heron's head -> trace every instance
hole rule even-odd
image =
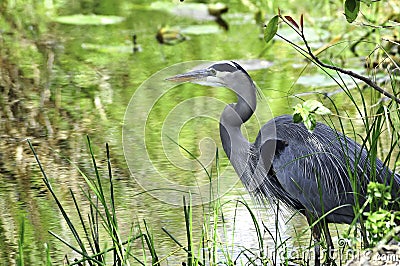
[[[232,61],[222,61],[214,64],[204,69],[192,71],[182,74],[177,75],[166,79],[170,81],[181,82],[189,82],[198,84],[203,85],[217,87],[226,87],[230,88],[234,90],[238,87],[237,84],[242,84],[250,81],[251,85],[253,83],[250,77],[246,71],[238,64]]]

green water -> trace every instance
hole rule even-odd
[[[250,68],[249,72],[267,99],[260,99],[258,115],[250,120],[246,129],[250,140],[255,138],[259,125],[266,122],[270,117],[291,112],[296,100],[287,95],[314,90],[300,85],[293,86],[307,62],[287,44],[277,40],[272,46],[267,46],[260,37],[260,26],[254,23],[254,10],[240,1],[226,1],[230,11],[222,17],[230,25],[227,32],[211,20],[196,20],[184,15],[185,9],[172,13],[152,5],[150,1],[74,1],[70,3],[46,1],[42,3],[5,1],[2,12],[6,15],[0,19],[2,75],[0,158],[0,265],[13,265],[17,250],[18,232],[21,219],[25,217],[25,265],[41,265],[45,259],[45,242],[50,246],[52,259],[56,266],[61,264],[64,253],[73,259],[76,255],[48,233],[48,229],[71,241],[72,237],[55,203],[45,188],[40,171],[25,139],[30,138],[59,198],[64,206],[78,223],[69,191],[73,190],[85,211],[85,198],[80,188],[84,186],[84,181],[71,162],[88,174],[94,175],[87,149],[86,134],[91,137],[99,166],[107,177],[104,143],[109,142],[114,173],[116,202],[122,235],[128,235],[132,224],[146,219],[153,231],[159,253],[166,256],[178,247],[160,230],[163,226],[184,243],[185,237],[183,211],[179,204],[184,193],[161,190],[160,194],[143,193],[142,182],[150,184],[150,188],[165,188],[160,179],[191,188],[208,185],[208,178],[205,172],[190,156],[171,141],[170,137],[192,153],[210,170],[215,166],[215,150],[219,148],[220,163],[223,174],[221,180],[225,190],[224,201],[238,199],[242,196],[251,201],[230,167],[220,143],[218,129],[218,117],[225,104],[236,101],[230,90],[183,85],[173,87],[162,80],[140,93],[133,104],[130,100],[141,84],[155,73],[175,64],[195,60],[237,60]],[[160,45],[155,38],[158,28],[166,25],[187,28],[194,25],[217,27],[218,33],[186,34],[188,39],[176,45]],[[68,25],[51,21],[56,15],[94,14],[122,16],[125,21],[112,25]],[[238,208],[235,243],[239,246],[257,247],[257,239],[248,213],[243,206]],[[132,131],[145,129],[144,141],[122,143],[122,127]],[[304,218],[298,217],[285,226],[284,237],[293,234],[293,228],[305,228]],[[149,111],[144,124],[134,124],[137,113],[128,113],[125,121],[124,116],[128,106],[134,111]],[[184,252],[180,251],[167,258],[172,266],[184,259]],[[227,222],[233,219],[235,204],[227,204],[225,211]],[[201,208],[197,207],[194,215],[200,230],[202,219]],[[124,156],[124,150],[135,162],[130,172]],[[133,53],[132,38],[134,34],[141,51]],[[268,228],[274,228],[274,218],[264,217]],[[263,8],[269,16],[274,4],[265,4]],[[288,4],[282,4],[292,10],[298,9]],[[173,1],[177,7],[187,4]],[[160,88],[166,87],[165,94],[160,94]],[[259,63],[271,62],[267,68]],[[264,211],[260,209],[260,216],[266,216]],[[265,240],[274,245],[267,235]],[[306,4],[301,10],[308,10]],[[321,21],[322,26],[329,23]]]

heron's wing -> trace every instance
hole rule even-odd
[[[263,161],[264,167],[267,171],[271,169],[272,163],[275,157],[280,155],[288,144],[288,142],[284,140],[276,138],[272,139],[269,139],[265,141],[262,145],[260,149],[260,154]]]
[[[278,179],[274,167],[273,163],[275,158],[279,158],[281,154],[285,152],[285,150],[289,145],[287,141],[280,139],[276,138],[272,138],[265,141],[261,146],[259,151],[260,153],[260,157],[261,165],[258,165],[253,178],[257,178],[257,189],[254,190],[256,196],[263,196],[269,199],[270,204],[276,200],[279,200],[283,202],[288,206],[300,211],[300,210],[304,209],[303,205],[296,199],[291,196],[282,186],[281,182]]]
[[[337,150],[337,138],[327,135],[327,132],[321,132],[311,133],[306,130],[304,131],[300,128],[296,128],[296,136],[288,132],[280,133],[280,138],[265,141],[260,148],[260,154],[265,168],[268,173],[268,179],[265,184],[273,194],[277,194],[280,199],[293,207],[301,205],[309,211],[320,217],[325,213],[332,211],[342,216],[337,222],[348,222],[354,215],[350,204],[354,204],[354,198],[346,164],[343,160],[343,155]]]

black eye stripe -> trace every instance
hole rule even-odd
[[[251,78],[249,75],[240,65],[233,61],[230,61],[230,63],[224,62],[226,63],[218,63],[211,66],[210,69],[213,69],[219,72],[228,72],[232,73],[236,71],[240,71],[244,73],[250,80]]]
[[[232,64],[224,63],[218,63],[220,64],[215,64],[211,67],[214,69],[221,72],[233,72],[237,71],[237,68],[236,67],[231,65]]]

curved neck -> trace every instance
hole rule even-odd
[[[256,96],[254,91],[254,94],[249,96],[243,99],[240,95],[236,95],[238,96],[238,102],[234,107],[235,112],[238,114],[241,119],[241,123],[240,123],[239,127],[244,123],[249,120],[255,111],[256,107]],[[223,112],[221,116],[223,119],[224,114]]]
[[[224,110],[221,115],[221,123],[228,127],[239,127],[248,120],[253,114],[256,108],[257,103],[256,98],[256,88],[250,77],[244,75],[236,78],[239,79],[233,84],[231,84],[231,88],[236,94],[239,101],[235,104],[229,104]]]
[[[243,135],[241,131],[241,125],[247,121],[253,114],[256,108],[256,89],[251,80],[249,80],[247,84],[239,83],[242,88],[233,88],[237,95],[239,101],[235,104],[231,104],[227,105],[222,113],[220,121],[220,136],[224,150],[238,174],[243,173],[246,166],[246,160],[243,158],[247,158],[249,153],[250,143]]]

